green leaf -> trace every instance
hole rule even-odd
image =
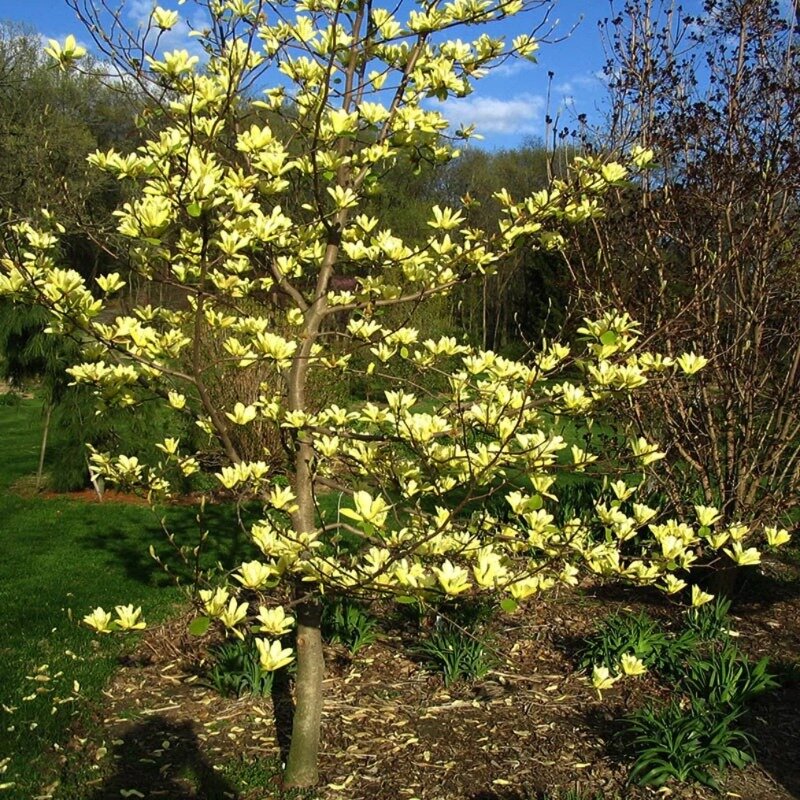
[[[208,616],[202,616],[201,617],[197,617],[189,624],[188,629],[189,634],[193,636],[203,636],[208,630],[210,626],[211,620]]]
[[[190,217],[195,218],[199,218],[202,212],[202,208],[199,203],[193,202],[187,206],[187,212]]]
[[[543,499],[540,494],[536,494],[531,497],[529,505],[531,509],[535,511],[541,509],[543,506]]]
[[[600,336],[600,343],[607,346],[616,344],[618,339],[616,332],[609,330]]]
[[[404,604],[412,604],[417,602],[415,597],[409,596],[399,596],[395,598],[397,603]]]
[[[503,611],[507,613],[513,613],[518,607],[518,603],[512,598],[506,598],[500,602],[500,606]]]

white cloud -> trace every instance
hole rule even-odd
[[[537,68],[537,64],[527,59],[519,58],[511,58],[498,65],[491,68],[491,75],[494,77],[510,77]]]
[[[475,125],[478,133],[487,134],[534,134],[542,130],[545,101],[543,96],[524,93],[509,99],[490,97],[453,98],[440,105],[440,110],[449,121],[453,129],[466,125]]]
[[[585,90],[597,90],[604,82],[604,76],[602,71],[593,73],[583,73],[572,76],[565,81],[558,84],[554,87],[557,94],[568,96],[573,96]]]

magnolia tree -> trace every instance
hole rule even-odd
[[[141,302],[126,310],[115,295],[125,283],[119,274],[105,275],[93,286],[57,264],[58,222],[51,214],[19,226],[2,259],[0,293],[51,309],[53,335],[75,335],[83,344],[84,361],[70,370],[73,381],[95,387],[100,409],[158,398],[192,423],[222,452],[219,487],[262,504],[263,514],[248,530],[262,556],[238,566],[227,582],[199,592],[198,607],[233,636],[255,635],[263,669],[274,670],[294,662],[295,710],[284,783],[293,787],[316,782],[322,702],[321,596],[326,593],[428,601],[490,595],[506,613],[555,585],[574,586],[582,572],[660,586],[673,595],[687,587],[680,574],[703,553],[723,550],[742,565],[759,561],[755,537],[777,546],[787,534],[722,523],[716,508],[698,507],[692,521],[667,519],[644,501],[644,470],[663,455],[646,439],[593,434],[592,421],[607,397],[624,395],[675,369],[692,375],[703,363],[695,353],[672,358],[637,350],[637,328],[628,316],[611,312],[582,326],[580,352],[550,341],[523,361],[512,361],[449,337],[425,339],[413,322],[426,299],[491,270],[515,248],[558,248],[557,228],[599,215],[603,192],[627,178],[623,164],[578,160],[571,177],[525,199],[497,194],[504,213],[493,231],[466,226],[462,207],[432,207],[423,244],[410,245],[392,233],[390,221],[363,212],[384,171],[400,160],[444,162],[458,155],[444,136],[448,126],[434,101],[469,94],[472,82],[507,57],[531,57],[537,46],[532,36],[520,35],[508,46],[484,32],[471,41],[447,38],[450,30],[498,21],[544,3],[459,0],[426,3],[403,18],[366,0],[313,0],[271,5],[235,0],[205,4],[210,26],[197,32],[201,56],[112,40],[91,27],[110,60],[136,74],[159,104],[152,136],[133,153],[95,152],[90,163],[127,183],[130,200],[117,210],[119,233],[128,238],[137,281],[162,284],[161,303]],[[92,452],[94,472],[119,482],[145,486],[154,500],[175,493],[180,478],[199,471],[198,446],[176,436],[153,442],[154,466],[120,454]],[[558,512],[559,473],[595,471],[614,446],[619,470],[595,508],[573,518]],[[386,390],[377,400],[320,403],[314,385],[345,380],[360,369]],[[99,630],[141,628],[139,609],[119,606],[116,620],[99,608],[86,621]],[[147,34],[156,37],[179,22],[178,12],[155,8]],[[49,48],[62,67],[78,60],[81,47],[73,40]],[[348,499],[334,516],[321,513],[319,499],[334,490]],[[564,440],[565,430],[587,431],[579,445]],[[272,433],[253,448],[253,427]],[[219,393],[218,386],[236,384],[240,395]],[[641,165],[651,154],[635,149],[631,159]],[[694,587],[695,606],[711,598]],[[616,676],[595,674],[601,687]]]

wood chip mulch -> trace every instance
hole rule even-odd
[[[707,800],[721,796],[701,787],[671,786],[659,793],[625,786],[626,768],[615,741],[616,719],[641,701],[641,682],[624,680],[599,698],[583,675],[575,673],[569,644],[590,633],[600,618],[615,610],[643,608],[656,617],[675,613],[641,593],[586,590],[580,595],[550,596],[497,632],[492,644],[503,656],[505,663],[481,683],[445,688],[438,676],[430,674],[409,657],[400,632],[386,636],[350,660],[340,648],[328,648],[320,770],[321,782],[313,797],[326,800],[531,800],[547,790],[580,789],[633,800],[663,796],[685,800]],[[96,800],[143,797],[176,800],[263,800],[280,795],[270,774],[281,755],[275,709],[270,698],[226,700],[204,685],[197,672],[204,645],[186,634],[188,615],[146,633],[135,656],[124,662],[107,692],[93,728],[78,731],[61,755],[60,775],[40,797],[70,796]],[[758,764],[727,775],[723,796],[755,800],[790,800],[800,797],[800,687],[795,682],[757,704],[748,726],[759,742],[755,747]],[[800,568],[774,563],[746,588],[734,618],[741,646],[753,656],[768,655],[781,667],[800,659]],[[79,779],[84,794],[60,794]]]

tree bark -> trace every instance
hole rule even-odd
[[[35,486],[36,491],[40,491],[43,475],[45,458],[46,454],[48,439],[51,418],[53,407],[53,403],[48,403],[45,412],[45,417],[39,455]]]
[[[303,601],[298,607],[297,636],[296,646],[297,668],[295,683],[295,706],[293,718],[291,742],[284,777],[284,788],[303,788],[315,785],[319,778],[317,765],[320,737],[321,716],[323,703],[322,686],[324,671],[324,663],[320,625],[321,621],[321,604],[315,599]]]

